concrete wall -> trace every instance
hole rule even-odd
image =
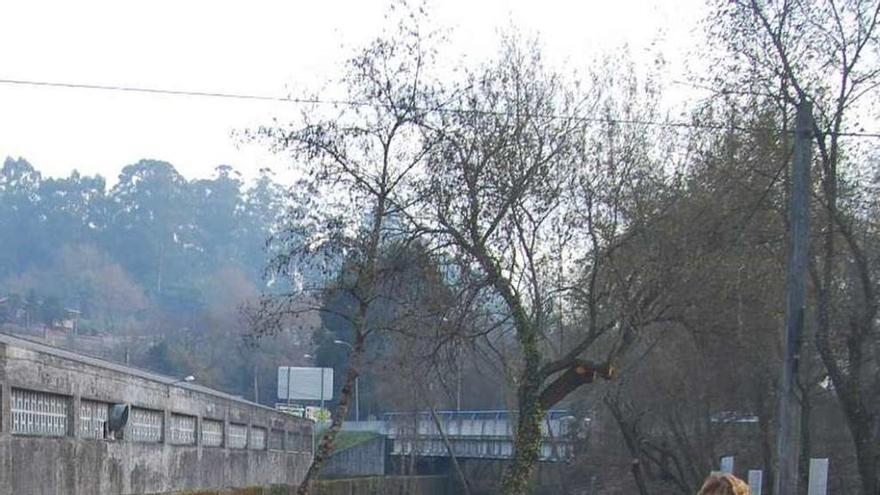
[[[295,485],[301,480],[311,460],[312,422],[287,415],[233,396],[192,384],[178,383],[173,379],[56,349],[6,335],[0,335],[0,495],[104,495],[153,493],[224,487],[263,486],[278,483]],[[162,411],[164,415],[162,439],[159,443],[134,442],[126,431],[118,439],[82,439],[80,431],[80,403],[84,399],[123,404]],[[67,435],[60,438],[14,434],[11,398],[13,388],[63,395],[68,400]],[[253,426],[290,437],[280,450],[248,448],[234,449],[227,446],[225,430],[229,423],[248,425],[249,436]],[[196,443],[188,446],[171,445],[169,419],[172,413],[196,417]],[[203,447],[199,433],[203,418],[224,422],[224,441],[221,447]]]
[[[359,477],[364,476],[382,476],[386,474],[386,461],[388,454],[385,436],[377,436],[377,437],[343,450],[334,452],[327,460],[322,470],[321,477],[326,479]]]

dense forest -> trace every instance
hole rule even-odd
[[[229,166],[217,166],[214,178],[188,181],[169,163],[146,159],[123,169],[115,185],[108,189],[104,177],[83,176],[74,170],[68,178],[46,178],[25,160],[7,158],[0,172],[0,224],[5,231],[18,233],[1,239],[0,276],[10,289],[18,288],[12,278],[40,278],[48,266],[62,268],[65,256],[78,256],[69,250],[91,249],[125,272],[119,283],[136,286],[145,297],[172,311],[193,306],[199,288],[212,274],[218,260],[239,270],[250,280],[257,281],[266,261],[263,246],[279,210],[284,189],[272,180],[271,172],[264,170],[253,186],[245,187],[239,173]],[[63,291],[56,294],[65,304],[79,307],[91,314],[90,305],[102,303],[89,294]],[[31,288],[46,289],[50,286],[37,284]]]
[[[102,176],[84,176],[75,171],[65,178],[47,178],[24,159],[6,159],[0,172],[0,268],[0,321],[8,330],[41,332],[54,328],[63,335],[72,334],[74,322],[82,349],[170,374],[196,373],[199,381],[253,398],[255,371],[264,382],[272,377],[273,357],[243,340],[247,329],[240,308],[272,282],[262,277],[266,262],[266,243],[283,208],[284,190],[267,168],[249,185],[232,166],[218,165],[213,178],[187,180],[170,163],[146,159],[125,167],[111,188]],[[265,401],[274,400],[273,384],[257,382]],[[273,353],[287,349],[274,343]],[[99,336],[90,345],[87,336]]]

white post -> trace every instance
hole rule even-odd
[[[287,403],[288,411],[286,412],[290,413],[291,411],[291,368],[289,365],[287,368]]]
[[[324,405],[324,390],[325,368],[321,367],[321,388],[320,409],[320,413],[322,419],[323,417]],[[323,418],[322,420],[323,423]]]
[[[827,491],[829,464],[829,458],[811,458],[809,468],[808,495],[827,495]]]
[[[763,481],[763,470],[748,470],[748,484],[750,488],[752,495],[762,495]]]
[[[356,422],[359,422],[360,415],[359,410],[359,377],[356,376],[355,381],[355,403],[356,401],[355,408]]]
[[[734,474],[734,456],[726,456],[721,458],[720,465],[720,472],[728,474]]]

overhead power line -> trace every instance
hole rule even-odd
[[[12,79],[0,79],[0,84],[43,87],[71,89],[78,89],[125,92],[194,97],[224,98],[233,99],[269,101],[305,104],[327,104],[362,105],[352,101],[340,101],[299,98],[220,92],[179,90],[141,87],[128,86],[60,82]]]
[[[189,97],[220,98],[242,100],[269,101],[296,104],[329,105],[359,107],[382,107],[383,105],[370,102],[315,98],[299,98],[226,92],[179,90],[119,85],[110,85],[15,79],[0,79],[0,84],[50,88],[75,89],[122,92]],[[732,130],[744,132],[764,131],[769,132],[783,132],[783,129],[768,127],[746,127],[717,123],[701,123],[628,119],[621,119],[610,117],[578,116],[569,115],[547,115],[551,118],[587,122],[632,125],[639,125],[672,128],[685,128],[715,130]],[[449,113],[497,115],[497,112],[470,109],[438,108],[418,110]],[[880,138],[880,132],[838,132],[837,137]]]

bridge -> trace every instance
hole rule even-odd
[[[446,446],[446,440],[457,458],[495,459],[500,460],[511,458],[513,453],[513,431],[515,419],[508,410],[480,410],[476,411],[436,411],[436,420],[430,412],[407,413],[403,412],[386,413],[380,420],[347,422],[343,426],[344,431],[369,431],[384,435],[390,443],[390,453],[395,456],[448,457],[450,448]],[[565,410],[553,410],[548,412],[541,425],[543,440],[539,454],[539,461],[554,462],[569,459],[572,455],[571,435],[574,429],[575,417]]]

